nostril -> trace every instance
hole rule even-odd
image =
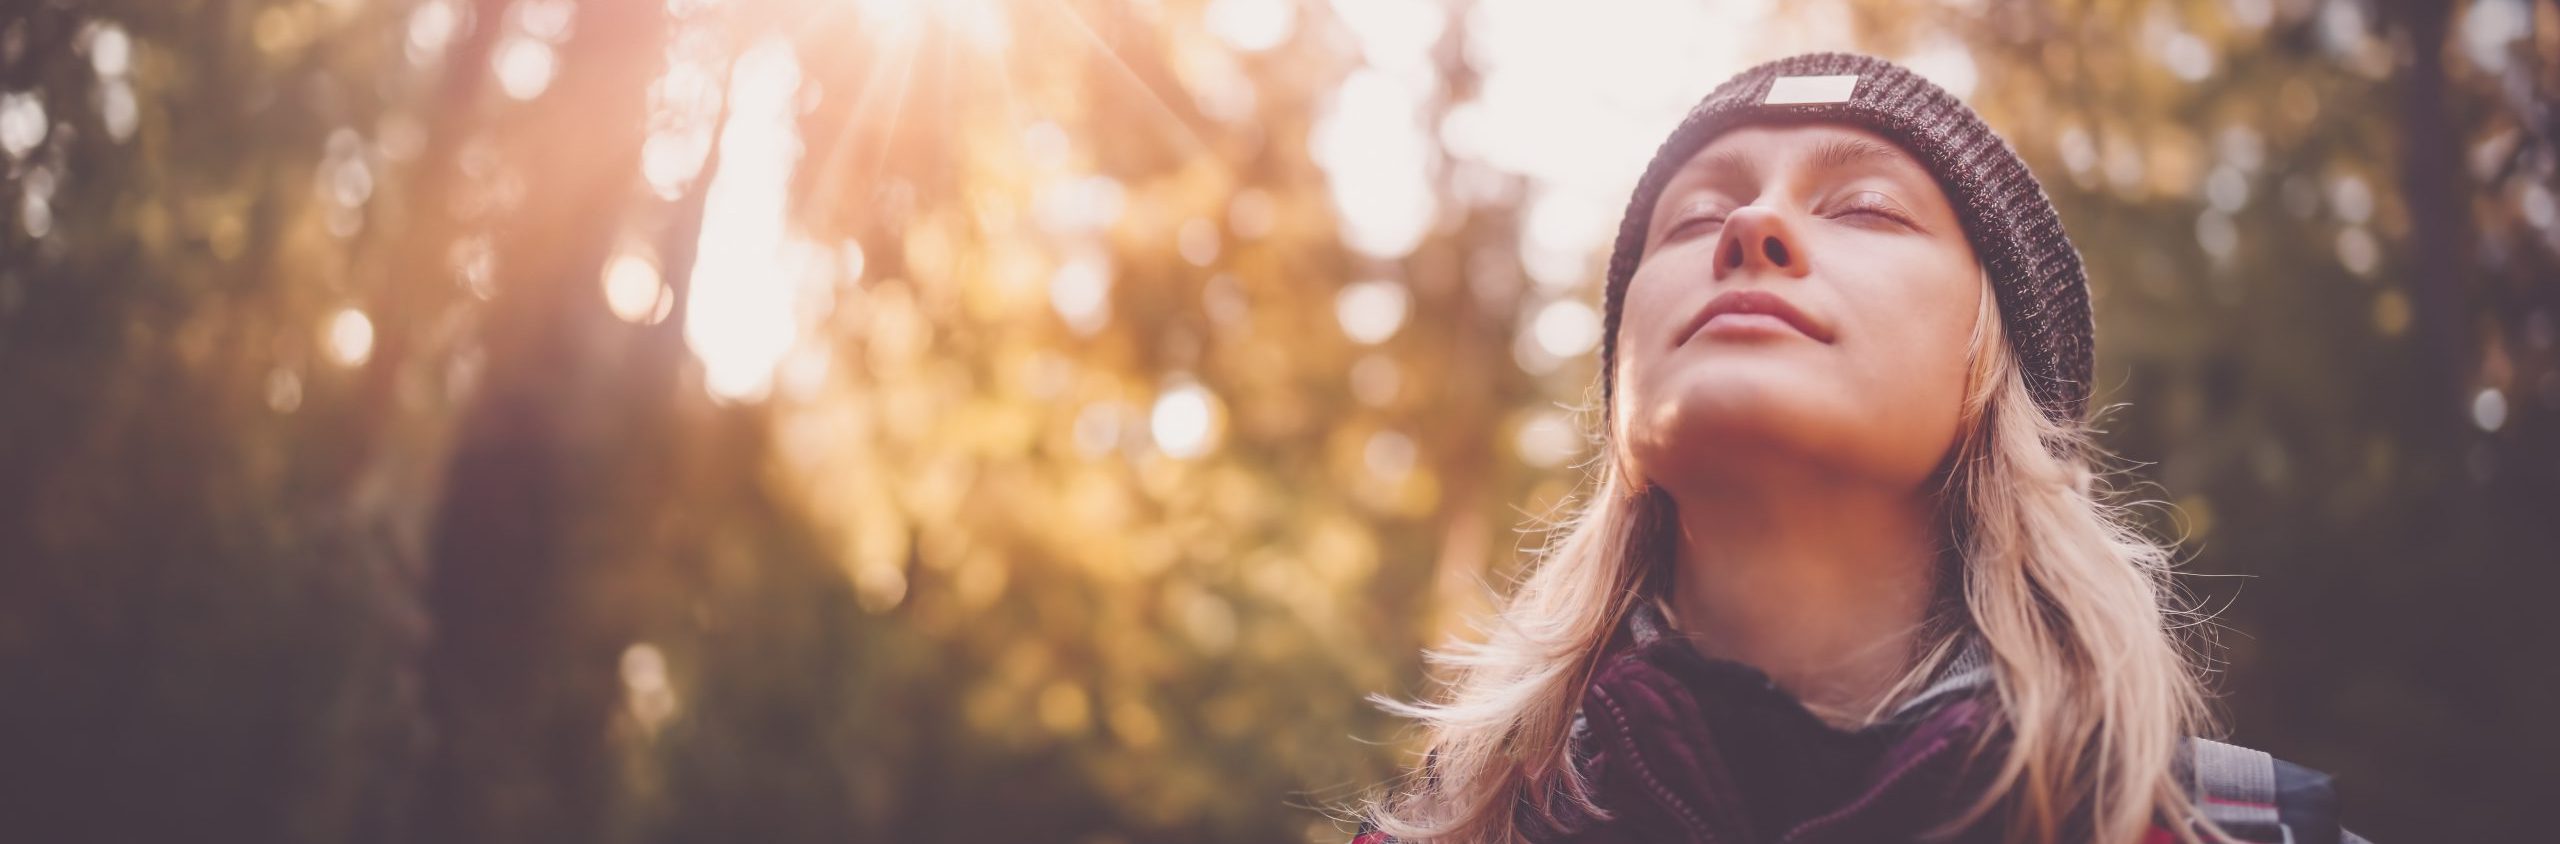
[[[1789,262],[1789,254],[1787,249],[1781,241],[1773,236],[1764,240],[1764,252],[1772,263],[1779,266],[1786,266]]]
[[[1720,262],[1728,269],[1739,268],[1743,262],[1743,248],[1738,239],[1727,241],[1719,257]]]

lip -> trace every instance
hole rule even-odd
[[[1717,295],[1684,326],[1680,336],[1680,344],[1685,344],[1707,330],[1717,317],[1728,315],[1758,315],[1772,317],[1806,337],[1827,344],[1833,342],[1833,335],[1828,327],[1812,319],[1781,296],[1765,290],[1740,288]],[[1751,320],[1755,323],[1766,324],[1767,320]]]

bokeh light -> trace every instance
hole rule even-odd
[[[24,158],[43,142],[49,130],[49,124],[42,96],[33,92],[0,93],[0,153],[5,153],[12,158]]]
[[[1217,447],[1220,429],[1216,396],[1197,383],[1179,383],[1155,399],[1149,418],[1150,430],[1158,449],[1168,456],[1178,459],[1197,458]]]
[[[210,17],[185,4],[31,4],[0,31],[0,407],[0,514],[0,689],[0,730],[30,778],[0,794],[0,838],[147,840],[762,840],[1341,842],[1331,810],[1412,763],[1414,732],[1364,699],[1432,689],[1425,650],[1466,634],[1611,457],[1594,438],[1603,282],[1629,190],[1663,138],[1720,79],[1777,55],[1842,48],[1898,59],[1970,104],[2020,152],[2066,221],[2097,302],[2096,446],[2124,458],[2145,528],[2179,537],[2237,739],[2340,774],[2357,828],[2379,839],[2491,840],[2528,822],[2553,685],[2512,658],[2560,648],[2540,613],[2560,470],[2560,149],[2548,130],[2557,13],[2529,0],[2058,3],[1715,0],[254,0]]]
[[[602,292],[608,307],[615,316],[627,322],[649,324],[662,321],[666,316],[674,298],[662,282],[657,267],[650,259],[636,254],[625,253],[617,255],[608,262],[601,280]]]
[[[331,360],[342,366],[353,367],[363,365],[371,355],[375,337],[374,323],[363,311],[351,308],[336,311],[326,323],[325,348]]]
[[[1410,307],[1410,295],[1402,284],[1392,280],[1377,279],[1358,282],[1344,287],[1335,297],[1335,316],[1345,335],[1356,342],[1373,345],[1384,342],[1395,335],[1406,321]]]

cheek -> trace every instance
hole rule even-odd
[[[1982,293],[1975,272],[1968,266],[1960,271],[1960,279],[1872,298],[1862,310],[1867,326],[1859,352],[1859,377],[1875,400],[1877,418],[1897,420],[1880,432],[1900,441],[1894,450],[1906,452],[1906,460],[1934,465],[1954,439],[1969,372],[1967,354]]]
[[[1665,347],[1671,321],[1685,318],[1680,302],[1682,291],[1663,277],[1665,270],[1649,262],[1631,281],[1621,306],[1619,331],[1614,339],[1616,362],[1612,392],[1621,406],[1647,393],[1650,373],[1671,350]]]

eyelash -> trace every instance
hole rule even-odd
[[[1907,227],[1915,225],[1909,218],[1893,210],[1882,202],[1871,200],[1843,207],[1829,218],[1836,219],[1857,214],[1869,214]],[[1727,217],[1726,213],[1712,213],[1686,218],[1675,222],[1666,234],[1666,239],[1677,238],[1685,234],[1694,226],[1712,224],[1720,227]]]
[[[1872,214],[1906,226],[1912,225],[1912,221],[1905,216],[1893,210],[1882,202],[1872,200],[1849,205],[1833,218],[1843,217],[1859,213]]]
[[[1728,215],[1721,213],[1714,213],[1685,218],[1674,223],[1665,235],[1666,239],[1675,239],[1687,233],[1693,226],[1711,224],[1720,228]]]

